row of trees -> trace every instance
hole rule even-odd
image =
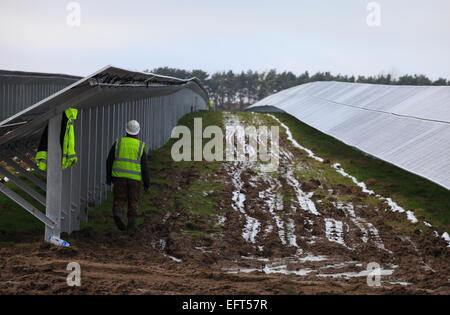
[[[237,108],[244,108],[265,97],[282,90],[298,85],[310,82],[321,81],[333,81],[396,85],[450,85],[450,81],[443,78],[433,81],[424,75],[405,75],[395,79],[391,74],[374,76],[361,76],[333,75],[329,72],[320,72],[310,75],[307,71],[297,76],[291,72],[283,72],[279,73],[275,70],[260,72],[250,70],[246,72],[236,73],[232,71],[209,74],[202,70],[196,70],[190,71],[165,67],[161,67],[151,70],[145,70],[148,72],[185,79],[195,77],[199,78],[202,81],[216,105],[220,107],[228,107],[233,106]]]

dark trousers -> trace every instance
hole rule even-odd
[[[141,191],[141,182],[134,180],[125,178],[113,177],[114,188],[113,189],[113,215],[122,218],[124,205],[128,202],[128,217],[138,215],[138,210]]]

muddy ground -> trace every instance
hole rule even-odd
[[[193,182],[222,183],[221,189],[204,189],[203,195],[216,201],[210,212],[198,213],[187,212],[182,203],[176,204],[169,210],[145,214],[145,221],[134,234],[112,233],[105,236],[89,227],[70,236],[77,241],[71,248],[58,248],[41,242],[0,249],[0,294],[450,294],[449,248],[443,238],[436,235],[432,226],[418,233],[392,222],[406,222],[413,227],[416,223],[407,212],[373,192],[351,181],[349,175],[336,164],[301,147],[301,141],[294,141],[288,129],[271,116],[263,114],[247,115],[224,113],[224,126],[279,125],[280,161],[276,172],[264,172],[265,162],[223,162],[213,174],[192,169],[153,169],[153,176],[170,179],[178,185],[176,189],[164,183],[156,184],[161,192],[153,201],[155,206],[163,210],[176,191],[189,189]],[[72,261],[81,265],[81,287],[69,287],[66,282],[67,266]],[[368,274],[379,271],[380,277]]]

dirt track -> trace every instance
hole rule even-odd
[[[352,178],[337,165],[314,155],[290,137],[285,125],[280,125],[280,164],[277,173],[261,172],[259,162],[224,162],[222,169],[211,177],[206,174],[174,172],[170,170],[161,170],[165,175],[177,178],[180,189],[184,189],[193,178],[227,183],[225,191],[204,193],[220,194],[222,215],[211,217],[205,215],[196,228],[210,231],[196,238],[181,232],[190,215],[176,209],[171,214],[150,216],[134,236],[121,235],[101,236],[91,230],[74,233],[80,245],[65,249],[42,244],[0,250],[0,294],[33,294],[37,293],[76,294],[317,294],[325,293],[362,294],[450,294],[449,249],[442,237],[436,237],[432,228],[417,235],[386,222],[415,220],[412,214],[405,212],[393,202],[370,191],[361,183],[344,185],[328,174]],[[237,114],[227,113],[225,117],[224,126],[278,124],[271,116],[258,114],[246,122]],[[79,262],[82,272],[82,285],[78,289],[66,286],[66,265],[72,261]],[[367,286],[367,265],[373,261],[381,267],[381,287]],[[213,222],[220,230],[208,230]],[[166,188],[165,198],[170,198],[170,188]]]

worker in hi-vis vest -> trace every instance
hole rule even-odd
[[[211,101],[209,103],[210,111],[213,111],[214,109],[214,104],[213,100],[209,100]]]
[[[135,230],[141,190],[141,181],[143,182],[146,193],[149,188],[149,176],[147,162],[147,155],[145,151],[145,143],[137,139],[140,129],[139,122],[132,120],[126,124],[126,137],[117,139],[111,148],[107,160],[107,181],[108,185],[114,184],[113,193],[113,218],[119,230]],[[123,221],[123,208],[128,201],[128,224],[126,227]]]

